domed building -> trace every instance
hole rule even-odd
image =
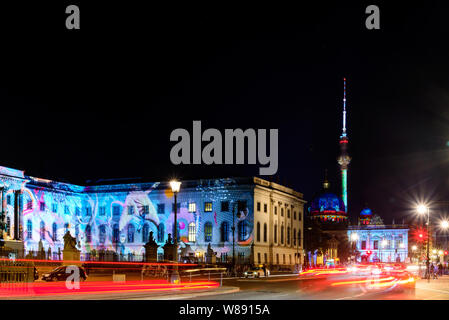
[[[342,198],[331,192],[329,187],[329,183],[326,179],[323,185],[323,191],[317,196],[312,200],[309,209],[309,214],[312,219],[316,219],[322,222],[327,222],[331,223],[334,222],[338,223],[340,222],[347,221],[348,218],[346,212],[344,203]]]
[[[373,216],[372,210],[369,208],[365,207],[360,213],[359,218],[359,224],[367,225],[370,224],[371,220],[372,220]]]

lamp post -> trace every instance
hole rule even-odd
[[[173,193],[174,193],[174,247],[175,251],[174,258],[175,262],[174,269],[173,273],[171,274],[170,281],[172,283],[178,283],[180,282],[180,278],[178,270],[178,249],[177,218],[177,195],[180,189],[181,183],[181,182],[175,180],[171,180],[173,181],[170,181],[170,185]]]
[[[232,234],[232,272],[234,275],[235,271],[235,215],[237,214],[236,210],[238,202],[234,202],[233,204],[232,215],[232,228],[231,226]]]
[[[427,246],[426,265],[426,275],[428,280],[430,281],[430,269],[429,271],[430,265],[430,256],[429,258],[430,243],[429,239],[430,239],[429,229],[430,223],[430,210],[428,206],[422,204],[417,207],[417,211],[419,214],[423,214],[427,213],[427,228],[426,226],[427,234]]]
[[[354,255],[354,259],[353,263],[357,262],[356,261],[356,247],[358,238],[358,234],[356,233],[351,233],[352,252],[353,257]]]

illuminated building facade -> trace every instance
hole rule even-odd
[[[163,247],[169,234],[174,235],[173,194],[167,182],[117,184],[81,186],[26,176],[23,171],[0,167],[1,210],[4,214],[5,231],[2,236],[7,246],[16,242],[23,242],[25,253],[43,250],[52,254],[56,260],[59,252],[64,250],[63,236],[68,230],[75,237],[82,256],[85,260],[110,252],[117,252],[127,259],[144,255],[144,244],[148,241],[151,231],[159,246],[158,253],[162,259]],[[232,225],[235,225],[235,259],[237,263],[266,263],[272,265],[295,265],[295,253],[302,252],[302,221],[304,202],[302,194],[286,187],[258,178],[228,178],[224,179],[182,181],[177,203],[178,239],[180,244],[181,258],[194,257],[204,262],[209,243],[218,262],[231,262],[233,247]]]
[[[348,229],[348,237],[355,252],[357,252],[356,259],[357,262],[406,262],[408,255],[408,236],[409,230],[408,226],[401,224],[385,225],[380,217],[372,214],[370,208],[364,208],[360,214],[360,219],[361,223],[357,226],[350,226]]]

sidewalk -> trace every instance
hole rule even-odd
[[[207,300],[207,296],[236,293],[240,291],[240,288],[236,287],[227,286],[223,286],[217,288],[213,290],[203,290],[184,292],[181,291],[176,293],[170,292],[158,293],[151,296],[143,297],[132,297],[124,299],[119,300],[177,300],[188,299],[198,297],[205,297]]]
[[[417,279],[416,284],[416,289],[422,290],[422,294],[417,292],[417,298],[428,299],[449,299],[449,275],[445,275],[435,279],[430,279],[430,282],[426,279]]]

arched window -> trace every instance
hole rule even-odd
[[[143,227],[142,234],[142,241],[143,243],[147,243],[149,240],[149,226],[146,222]]]
[[[164,242],[165,238],[165,227],[163,223],[161,223],[158,225],[158,229],[157,240],[159,242]]]
[[[289,246],[290,242],[290,228],[288,225],[287,230],[287,243]]]
[[[296,237],[297,239],[296,234],[296,229],[293,229],[293,245],[296,246]]]
[[[104,242],[105,244],[106,236],[106,227],[105,225],[101,225],[99,228],[99,242],[103,244]]]
[[[69,223],[65,223],[64,226],[64,234],[66,234],[69,230]]]
[[[53,241],[57,241],[57,224],[55,223],[53,223],[52,228],[52,239]]]
[[[41,240],[45,240],[45,224],[42,220],[40,224],[40,236]]]
[[[86,242],[90,243],[92,239],[91,238],[91,229],[90,225],[87,225],[85,229]]]
[[[29,220],[27,222],[27,239],[32,239],[32,222],[33,221]]]
[[[280,241],[281,239],[281,244],[284,244],[284,227],[282,224],[281,228],[281,232],[280,239],[281,237]]]
[[[134,241],[134,237],[135,229],[133,224],[129,224],[128,227],[127,233],[128,243],[133,243]]]
[[[260,242],[260,222],[257,222],[257,230],[256,234],[257,238],[257,242]]]
[[[212,240],[212,223],[210,222],[206,222],[204,226],[205,243],[206,242],[211,242]]]
[[[263,238],[264,240],[262,241],[267,242],[267,225],[268,224],[264,223]]]
[[[274,230],[274,242],[277,243],[277,237],[278,229],[276,224],[275,223]]]
[[[113,242],[115,243],[119,243],[119,239],[120,235],[119,225],[118,224],[114,224],[113,229]]]
[[[194,222],[190,222],[188,228],[188,232],[189,242],[195,242],[196,240],[196,227]]]
[[[248,224],[245,219],[244,221],[240,221],[238,225],[239,237],[239,241],[243,241],[247,240],[248,236]]]
[[[224,242],[229,241],[228,237],[229,231],[229,227],[228,222],[224,221],[221,225],[221,241]]]
[[[11,228],[11,223],[9,215],[6,220],[7,220],[6,225],[6,234],[9,236],[11,236],[10,232]]]

